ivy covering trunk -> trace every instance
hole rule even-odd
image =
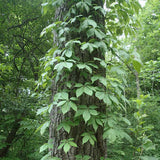
[[[116,57],[121,59],[121,55],[117,52],[119,42],[117,36],[125,32],[126,35],[132,32],[129,23],[132,22],[133,11],[128,16],[125,9],[131,7],[132,11],[136,5],[136,1],[128,3],[126,1],[116,2],[100,0],[85,0],[70,1],[62,0],[60,1],[56,0],[42,4],[44,13],[45,13],[53,8],[55,18],[54,22],[42,30],[41,36],[45,35],[49,33],[53,36],[53,46],[48,52],[45,58],[44,64],[45,71],[42,75],[42,83],[46,89],[46,85],[50,87],[52,92],[51,104],[46,109],[50,114],[50,122],[48,121],[43,125],[42,129],[49,127],[50,136],[49,145],[49,155],[55,159],[69,160],[80,159],[91,159],[96,160],[105,159],[109,156],[107,154],[108,145],[114,143],[116,139],[120,140],[124,138],[131,142],[130,136],[123,130],[123,126],[130,123],[122,114],[126,109],[127,100],[124,96],[124,82],[122,83],[114,76],[115,72],[111,65],[114,61],[112,63],[112,58],[116,61]],[[126,27],[124,28],[112,22],[117,18],[122,24],[126,22]],[[117,74],[122,68],[117,67]],[[124,76],[121,81],[125,81]],[[106,10],[104,9],[104,5],[106,5]],[[121,125],[122,120],[125,123]]]
[[[105,79],[105,63],[104,59],[106,50],[105,31],[104,15],[101,11],[103,8],[103,2],[101,1],[88,1],[76,3],[72,1],[69,5],[66,1],[64,5],[65,8],[58,9],[63,18],[59,25],[62,29],[60,31],[55,29],[57,37],[55,44],[58,44],[58,48],[59,52],[62,56],[60,62],[55,65],[57,83],[54,79],[52,84],[53,90],[53,101],[59,103],[54,105],[50,115],[51,120],[50,129],[50,139],[53,139],[53,145],[52,156],[58,157],[67,160],[74,160],[76,155],[93,157],[98,160],[101,156],[107,157],[106,143],[103,139],[103,127],[101,126],[103,123],[101,119],[97,119],[99,114],[103,117],[106,111],[106,104],[101,100],[99,100],[99,96],[95,96],[96,90],[105,91],[106,80]],[[93,126],[92,122],[97,120],[101,125],[97,125]],[[104,45],[105,48],[100,48],[95,44]],[[63,35],[64,41],[60,41]],[[101,82],[97,81],[101,78]],[[55,99],[55,92],[57,96]],[[68,17],[65,17],[67,13]],[[90,119],[90,125],[88,124]],[[58,125],[58,131],[56,130]],[[54,56],[59,56],[58,54]]]

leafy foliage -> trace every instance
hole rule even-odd
[[[38,80],[39,64],[39,59],[44,53],[45,47],[46,49],[48,45],[44,42],[45,38],[41,39],[39,37],[41,31],[45,26],[46,23],[41,15],[40,10],[41,1],[9,1],[4,1],[0,0],[0,11],[1,9],[0,21],[1,25],[0,30],[1,37],[0,38],[0,93],[0,124],[0,158],[5,157],[9,159],[40,159],[42,156],[37,148],[40,148],[41,142],[45,140],[45,138],[39,137],[39,134],[34,132],[41,122],[40,118],[36,118],[36,111],[38,107],[38,102],[39,98],[36,96],[34,96],[35,81]],[[40,47],[43,42],[44,46]]]
[[[74,129],[79,127],[82,125],[87,127],[83,129],[80,137],[72,139],[73,143],[76,144],[81,138],[82,147],[89,143],[94,146],[96,145],[98,140],[95,134],[100,133],[104,142],[106,138],[109,143],[120,141],[125,138],[131,142],[131,138],[123,128],[125,126],[130,124],[129,120],[123,116],[114,111],[117,110],[122,113],[126,111],[126,107],[129,103],[124,95],[125,79],[123,68],[123,64],[117,60],[118,51],[118,47],[122,43],[116,38],[124,33],[126,36],[134,32],[135,22],[133,18],[134,12],[138,13],[140,7],[138,2],[121,1],[121,2],[106,1],[107,10],[104,10],[98,2],[88,0],[86,1],[71,1],[68,5],[69,9],[65,14],[63,19],[60,14],[60,16],[56,18],[54,23],[48,26],[42,31],[41,35],[44,36],[52,32],[57,39],[56,39],[53,46],[48,53],[43,59],[44,70],[38,85],[44,87],[46,95],[50,94],[49,90],[53,83],[49,80],[54,78],[54,84],[58,87],[55,94],[52,96],[53,101],[50,106],[54,105],[53,110],[59,109],[59,114],[63,117],[62,121],[58,124],[58,132],[62,131],[67,132],[67,135],[71,136]],[[58,148],[70,153],[71,146],[76,147],[69,144],[70,139],[66,139],[62,140]],[[109,52],[114,60],[110,67],[106,62],[110,63],[105,54],[108,54]],[[139,67],[138,59],[134,58],[133,63],[138,71]],[[57,1],[54,1],[54,5],[66,6],[65,0],[61,4]],[[118,72],[121,71],[122,79],[117,78]],[[50,7],[50,2],[42,5],[46,7],[48,4],[48,12]],[[106,20],[106,28],[104,28],[105,18]],[[48,111],[49,107],[44,110]],[[99,16],[99,20],[95,17]],[[107,67],[107,72],[105,71]],[[77,135],[72,136],[76,137]]]
[[[0,0],[0,7],[1,11],[0,20],[1,25],[0,30],[0,95],[0,118],[0,133],[0,155],[1,159],[30,159],[53,160],[68,159],[72,158],[78,160],[101,159],[99,160],[110,159],[114,160],[121,159],[157,160],[160,156],[159,143],[160,145],[159,126],[159,69],[160,65],[159,52],[159,1],[155,0],[151,2],[147,1],[145,9],[141,11],[140,21],[142,25],[141,29],[136,17],[141,8],[137,0],[130,1],[126,0],[117,1],[115,0],[75,0],[68,1],[64,0],[48,0],[44,2],[36,0],[32,0],[25,1],[21,0],[7,1]],[[132,73],[130,76],[130,71],[139,77],[139,85],[143,94],[150,94],[150,96],[142,96],[136,99],[135,97],[136,83]],[[138,30],[138,33],[132,42],[128,41]],[[128,40],[124,47],[123,41],[124,35]],[[48,133],[50,136],[48,142]],[[40,130],[41,138],[39,135]]]

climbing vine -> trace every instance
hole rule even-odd
[[[68,2],[64,0],[54,0],[42,4],[44,14],[53,10],[55,15],[53,23],[43,29],[41,36],[51,35],[50,44],[54,44],[42,60],[43,70],[37,86],[42,89],[45,94],[51,96],[50,104],[46,107],[38,109],[38,114],[45,114],[49,113],[50,117],[50,121],[45,122],[41,127],[42,134],[48,126],[50,129],[50,140],[51,144],[42,146],[41,151],[49,148],[50,153],[45,156],[44,159],[50,156],[65,159],[91,159],[97,159],[110,157],[107,153],[107,143],[112,144],[125,138],[131,142],[131,138],[123,128],[131,124],[125,116],[126,107],[129,103],[125,97],[124,91],[125,85],[125,72],[123,69],[123,65],[119,57],[123,57],[123,53],[118,50],[121,43],[117,37],[123,34],[127,35],[132,34],[135,30],[136,23],[134,20],[134,14],[137,13],[140,7],[136,0],[132,1],[123,0],[119,1],[108,0],[105,2],[102,0],[97,1],[91,0],[77,0]],[[121,74],[122,79],[117,78],[117,74]]]

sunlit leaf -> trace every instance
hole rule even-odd
[[[89,111],[88,110],[84,110],[83,114],[83,118],[86,123],[90,118],[91,116]]]
[[[67,153],[70,149],[71,148],[70,144],[66,143],[63,148],[65,153]]]
[[[48,143],[46,143],[40,147],[40,153],[46,150],[47,148],[48,150]]]
[[[40,130],[41,135],[43,135],[47,127],[48,129],[50,122],[51,121],[46,121],[42,126]]]

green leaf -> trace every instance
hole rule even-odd
[[[138,15],[139,11],[141,8],[141,6],[139,2],[135,1],[132,3],[132,7],[134,8],[136,14]]]
[[[61,123],[60,123],[57,128],[58,131],[62,128],[67,132],[69,133],[71,128],[72,123],[71,125],[70,121],[65,121]]]
[[[75,103],[71,102],[69,104],[71,108],[75,111],[77,111],[77,105]]]
[[[61,143],[58,148],[59,149],[61,149],[64,145],[66,143]]]
[[[150,150],[155,150],[155,146],[150,139],[147,139],[143,145],[142,144],[143,149],[147,151]]]
[[[48,2],[44,3],[41,4],[42,8],[42,14],[45,15],[47,13],[48,9],[47,5],[48,7]]]
[[[102,127],[103,125],[103,121],[100,119],[96,119],[97,124],[101,125]]]
[[[131,143],[132,143],[132,139],[126,132],[122,131],[123,132],[119,132],[119,136],[120,138],[124,138],[130,142]]]
[[[89,141],[91,145],[94,145],[95,141],[91,138],[90,137]]]
[[[48,147],[49,149],[53,149],[53,142],[54,140],[53,139],[49,139],[48,142]]]
[[[92,35],[93,37],[95,33],[94,33],[96,29],[94,28],[92,28],[88,30],[87,31],[86,33],[88,38],[92,37]]]
[[[83,114],[83,110],[77,110],[76,115],[75,113],[75,117],[77,117]]]
[[[89,110],[90,114],[93,115],[98,115],[98,112],[95,110]]]
[[[64,3],[64,0],[57,0],[52,2],[52,6],[57,7],[63,3]]]
[[[77,66],[79,69],[83,69],[87,66],[84,64],[77,64]]]
[[[65,153],[67,153],[70,149],[71,147],[69,143],[66,143],[63,148]]]
[[[106,13],[105,9],[100,6],[94,6],[96,7],[92,7],[97,11],[97,10],[101,11],[102,15],[103,13],[104,18]]]
[[[84,91],[87,95],[92,96],[93,95],[93,91],[89,88],[88,87],[87,85],[85,88],[84,86]]]
[[[88,73],[92,73],[92,70],[88,65],[84,64],[80,63],[82,64],[77,64],[77,67],[80,69],[84,69],[84,68],[90,72]]]
[[[63,123],[62,126],[63,127],[65,131],[69,133],[71,128],[72,127],[67,124],[67,123]]]
[[[73,63],[69,62],[61,62],[57,64],[56,64],[54,68],[56,70],[59,72],[62,72],[60,71],[64,68],[66,68],[70,70],[73,65]]]
[[[92,123],[93,127],[95,131],[96,132],[98,128],[98,125],[96,123]]]
[[[101,82],[99,83],[102,83],[106,88],[107,82],[106,78],[99,75],[94,75],[96,76],[91,77],[92,83],[93,83],[98,80]]]
[[[83,155],[76,155],[76,160],[87,160],[91,159],[91,157],[87,155],[81,156]]]
[[[91,116],[89,111],[88,110],[84,110],[83,114],[83,118],[86,123],[90,118]]]
[[[140,56],[137,52],[134,51],[131,56],[132,58],[132,62],[135,69],[139,74],[142,67],[142,62]]]
[[[109,120],[108,118],[108,124],[110,128],[111,126],[111,128],[115,127],[117,123],[114,119],[110,118]]]
[[[95,33],[96,37],[100,39],[100,40],[104,38],[105,38],[106,35],[100,30],[95,30]]]
[[[47,112],[48,111],[48,107],[43,107],[37,110],[37,115],[43,114]]]
[[[95,105],[90,105],[89,108],[89,109],[93,110],[91,109],[96,109],[99,108]]]
[[[47,127],[49,127],[50,121],[46,121],[48,122],[45,122],[42,126],[40,130],[41,135],[43,135]]]
[[[72,141],[71,142],[70,140],[69,145],[74,147],[78,147],[76,143]]]
[[[64,62],[65,68],[71,69],[71,68],[73,65],[73,63],[68,62]]]
[[[131,123],[127,118],[123,117],[122,118],[122,119],[126,124],[131,125]]]
[[[112,144],[117,138],[116,137],[116,133],[114,129],[110,129],[106,131],[105,131],[103,135],[104,140],[105,139],[109,139],[109,140]]]
[[[101,63],[101,67],[102,65],[105,69],[107,67],[106,62],[101,60],[100,65]]]
[[[66,57],[70,58],[72,55],[72,50],[68,50],[70,49],[66,50],[65,49],[65,53]]]
[[[69,98],[68,93],[66,92],[61,92],[60,95],[61,99],[63,99],[68,100]]]
[[[40,153],[47,149],[48,149],[48,143],[46,143],[40,147]]]
[[[119,103],[118,99],[114,96],[113,95],[109,95],[110,99],[115,103],[118,105]]]
[[[93,36],[94,35],[101,40],[107,36],[100,30],[95,28],[92,28],[88,30],[87,33],[88,38]],[[105,43],[101,41],[102,42],[98,42],[101,43],[102,47]],[[95,46],[99,47],[101,46],[97,45]],[[103,44],[102,45],[102,43],[103,43]],[[106,48],[106,45],[105,46]]]
[[[92,43],[87,42],[87,43],[82,44],[81,49],[84,50],[88,49],[91,54],[96,47],[97,49],[97,46]]]
[[[89,71],[89,73],[92,73],[92,68],[87,65],[86,66],[85,68],[87,68],[85,69]]]
[[[80,29],[81,27],[81,30],[83,30],[89,27],[89,26],[93,26],[91,27],[95,28],[97,27],[97,24],[94,20],[87,18],[82,22]]]
[[[93,62],[91,63],[85,63],[88,65],[93,67],[94,68],[98,69],[99,67],[95,64]]]
[[[87,135],[88,136],[84,136],[82,140],[82,144],[84,144],[89,141],[90,137]]]
[[[76,83],[75,86],[75,87],[79,87],[78,88],[83,86],[84,85],[80,83]]]
[[[47,26],[47,27],[43,29],[40,35],[41,38],[42,36],[50,31],[56,27],[56,24],[54,23]]]
[[[64,105],[66,102],[67,101],[60,101],[57,105],[57,107]]]
[[[82,50],[84,50],[88,48],[89,48],[89,44],[88,43],[84,43],[81,47]]]
[[[87,12],[88,13],[90,9],[89,5],[90,7],[91,3],[89,0],[88,0],[84,1],[81,1],[76,4],[77,8],[79,8],[81,11],[82,13],[85,9]]]
[[[68,113],[66,112],[70,111],[70,107],[69,102],[68,102],[64,104],[61,108],[63,114]]]
[[[80,89],[79,87],[76,91],[76,97],[80,97],[83,93],[84,92],[84,88],[82,86]]]
[[[101,100],[104,99],[105,95],[105,92],[101,91],[103,92],[97,91],[96,92],[95,96],[99,99]]]
[[[95,75],[92,77],[91,78],[92,83],[93,83],[97,80],[99,79],[100,75]]]
[[[103,137],[105,140],[106,138],[109,139],[110,143],[114,143],[118,137],[120,139],[124,138],[130,142],[131,143],[132,143],[132,139],[131,138],[127,133],[120,129],[115,129],[112,128],[108,129],[108,130],[104,132]],[[111,125],[112,127],[112,124]]]
[[[141,160],[160,160],[158,158],[149,156],[140,156]]]
[[[96,140],[95,134],[94,136],[93,133],[89,132],[86,132],[81,135],[82,137],[83,135],[83,140],[82,138],[83,144],[87,142],[89,139],[89,141],[93,146]]]
[[[132,61],[132,62],[135,69],[139,74],[140,72],[142,65],[139,61],[135,60]]]
[[[78,101],[78,98],[74,97],[71,97],[70,100],[74,101]]]
[[[99,80],[106,88],[107,82],[107,81],[105,77],[100,77]]]
[[[104,103],[108,104],[106,105],[111,105],[112,103],[110,99],[107,94],[106,94],[103,99]]]
[[[57,157],[53,157],[52,159],[49,159],[49,160],[61,160],[60,158]],[[48,159],[47,159],[48,160]]]
[[[47,154],[40,159],[42,160],[50,160],[50,156],[49,153]]]

